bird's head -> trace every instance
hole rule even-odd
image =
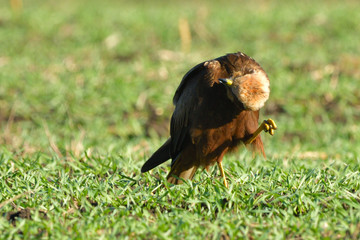
[[[254,69],[248,69],[245,71],[239,71],[235,72],[228,78],[220,78],[219,82],[226,86],[230,91],[233,96],[234,96],[244,105],[245,109],[256,111],[263,107],[265,103],[269,97],[270,91],[270,85],[269,80],[265,72],[262,69],[256,68]]]

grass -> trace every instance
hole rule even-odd
[[[34,0],[17,9],[7,2],[0,7],[0,182],[0,233],[3,239],[35,238],[108,239],[113,238],[176,239],[358,239],[360,235],[360,150],[360,97],[358,80],[360,76],[360,54],[357,40],[360,29],[360,4],[355,0],[342,3],[335,1],[252,1],[246,2],[230,1],[225,4],[216,2],[173,2],[77,1],[45,2]],[[266,69],[271,81],[271,97],[262,111],[261,119],[270,117],[276,120],[279,129],[274,137],[263,135],[267,159],[254,157],[245,148],[225,157],[224,165],[229,178],[229,189],[225,189],[216,167],[209,173],[199,171],[194,180],[179,186],[171,186],[164,180],[169,168],[166,164],[146,174],[140,175],[140,167],[168,136],[169,120],[173,108],[171,101],[175,90],[186,71],[199,62],[240,50],[255,58]],[[183,48],[178,29],[179,19],[184,19],[191,25],[191,48]]]

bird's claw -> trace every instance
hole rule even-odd
[[[261,132],[262,131],[268,132],[270,135],[274,135],[274,131],[277,129],[277,125],[275,123],[272,119],[266,119],[268,120],[264,120],[259,127],[252,135],[246,142],[245,140],[245,144],[249,144],[252,143]]]
[[[273,136],[275,131],[277,128],[277,126],[275,122],[273,121],[275,120],[273,120],[269,118],[270,119],[264,120],[263,124],[264,122],[264,129],[265,127],[264,131],[266,132],[270,132],[268,133]]]

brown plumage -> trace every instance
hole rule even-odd
[[[263,127],[258,129],[259,110],[264,104],[268,98],[270,93],[268,77],[259,64],[249,56],[239,53],[230,54],[208,61],[199,64],[190,70],[183,78],[175,94],[173,101],[175,108],[171,121],[170,137],[150,158],[143,166],[141,171],[145,172],[172,158],[171,169],[167,179],[171,183],[178,184],[184,179],[192,179],[196,171],[200,167],[208,168],[215,163],[219,165],[226,186],[227,185],[221,162],[226,153],[233,150],[241,143],[250,144],[253,150],[265,155],[262,141],[259,134],[266,127],[272,135],[276,125],[266,122],[262,123]]]

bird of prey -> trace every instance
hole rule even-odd
[[[203,166],[207,171],[212,164],[217,164],[226,187],[228,186],[222,165],[222,161],[225,154],[233,150],[242,143],[251,146],[252,151],[259,152],[265,156],[263,144],[259,133],[264,130],[272,135],[277,127],[272,119],[264,120],[258,128],[259,110],[269,98],[270,90],[270,84],[268,76],[259,64],[252,58],[243,53],[239,52],[230,54],[198,64],[186,73],[175,93],[173,100],[175,107],[171,120],[170,129],[170,137],[144,164],[141,171],[146,172],[171,158],[171,169],[167,177],[168,182],[179,185],[183,180],[192,179],[197,169]]]

